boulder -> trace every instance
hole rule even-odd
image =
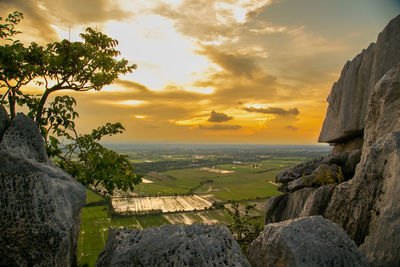
[[[81,209],[85,202],[85,188],[69,175],[47,160],[44,147],[43,140],[35,123],[23,114],[18,114],[3,135],[0,144],[0,193],[0,244],[0,266],[76,266],[76,253],[80,222]]]
[[[0,141],[1,141],[2,136],[5,131],[8,127],[10,123],[10,120],[7,112],[4,106],[0,105]]]
[[[16,117],[13,120],[10,127],[4,132],[2,140],[0,144],[0,150],[7,151],[15,156],[34,160],[40,162],[47,162],[48,159],[43,139],[39,132],[38,127],[32,120],[32,119],[26,116],[22,113],[18,113]]]
[[[292,267],[299,266],[368,266],[365,256],[359,252],[356,245],[339,226],[325,219],[321,216],[313,216],[276,223],[265,226],[259,237],[251,243],[247,251],[247,256],[252,267],[263,266],[288,266]]]
[[[266,211],[265,224],[283,221],[284,220],[293,219],[298,217],[302,210],[306,201],[315,189],[313,188],[303,188],[303,189],[296,191],[292,193],[287,193],[272,197],[266,202]]]
[[[342,144],[354,138],[362,137],[365,126],[365,119],[367,112],[367,108],[371,90],[387,71],[396,66],[400,61],[400,16],[398,16],[391,21],[379,35],[376,44],[372,44],[365,50],[364,50],[351,61],[347,62],[342,71],[339,79],[333,86],[330,94],[328,98],[328,106],[326,115],[318,141],[327,143]]]
[[[160,227],[149,228],[142,231],[138,229],[134,230],[124,229],[110,229],[109,235],[105,247],[99,256],[96,266],[174,266],[250,266],[247,260],[243,255],[239,246],[227,228],[222,227],[194,224],[189,226],[171,225],[164,225]]]
[[[289,168],[283,171],[276,176],[276,181],[283,184],[279,186],[278,190],[282,192],[293,192],[306,187],[317,187],[325,184],[325,180],[331,180],[331,182],[339,182],[339,175],[341,180],[346,181],[353,177],[357,165],[360,160],[361,154],[361,150],[354,150],[350,152],[335,153],[325,157],[312,160]]]
[[[323,159],[322,157],[320,158],[314,159],[286,169],[280,173],[276,176],[276,182],[286,184],[298,178],[302,177],[303,174],[308,175],[315,171],[316,168],[322,163]]]
[[[266,202],[266,211],[265,224],[274,223],[296,218],[301,217],[317,215],[323,215],[331,199],[331,197],[337,185],[325,185],[317,188],[304,188],[295,192],[282,194],[271,198]]]

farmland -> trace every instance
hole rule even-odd
[[[144,213],[152,211],[159,211],[163,213],[171,212],[184,211],[203,210],[211,207],[212,203],[206,199],[202,197],[195,195],[190,195],[186,196],[174,196],[152,197],[126,198],[112,198],[112,204],[114,211],[118,213],[129,212],[136,214]]]
[[[227,146],[149,145],[125,146],[112,145],[111,148],[127,155],[135,165],[136,171],[144,175],[144,182],[136,186],[132,192],[114,191],[114,196],[111,200],[115,217],[108,213],[105,201],[102,197],[89,190],[87,192],[87,206],[83,208],[81,230],[78,246],[78,260],[80,265],[86,264],[93,266],[107,239],[109,227],[145,228],[167,224],[190,224],[195,223],[227,225],[233,222],[225,209],[215,209],[214,204],[219,203],[219,207],[227,206],[228,201],[234,200],[257,205],[253,215],[259,215],[262,224],[264,213],[264,204],[267,198],[279,193],[274,182],[275,175],[285,168],[328,153],[329,148],[323,147],[289,147]]]

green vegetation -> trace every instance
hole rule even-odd
[[[68,90],[78,92],[93,90],[99,91],[106,85],[112,84],[119,75],[132,72],[136,65],[129,65],[127,59],[116,60],[120,53],[116,48],[118,41],[90,28],[80,35],[82,42],[72,42],[65,40],[50,43],[43,47],[33,42],[27,47],[14,37],[21,32],[14,29],[23,18],[23,14],[17,11],[8,15],[7,19],[0,18],[0,37],[2,41],[0,48],[0,89],[6,89],[0,92],[0,104],[8,108],[11,119],[15,118],[17,105],[22,106],[28,109],[28,115],[37,123],[45,142],[48,155],[54,159],[61,167],[85,185],[101,185],[105,189],[105,193],[112,194],[115,188],[124,190],[133,189],[133,185],[141,182],[141,176],[134,173],[133,166],[126,156],[117,154],[115,151],[107,149],[99,143],[102,137],[123,132],[124,128],[120,123],[109,123],[94,130],[89,134],[80,135],[76,132],[74,120],[79,116],[74,109],[76,102],[74,98],[69,96],[56,96],[52,102],[47,103],[48,96],[62,90]],[[43,92],[35,96],[24,93],[21,88],[32,82]],[[66,143],[59,142],[62,138]]]
[[[194,169],[184,169],[168,171],[164,174],[173,178],[160,180],[149,177],[144,178],[154,181],[152,183],[136,185],[135,192],[143,196],[152,195],[162,195],[185,194],[191,193],[200,194],[212,194],[224,201],[231,200],[251,199],[268,197],[277,194],[276,186],[270,183],[284,167],[275,166],[274,164],[266,164],[268,169],[232,168],[232,165],[225,165],[219,166],[221,170],[234,170],[234,173],[219,173],[202,170],[198,168]],[[248,170],[257,170],[252,172]]]
[[[314,177],[315,181],[319,183],[320,185],[335,184],[339,184],[343,182],[344,181],[344,177],[343,175],[341,166],[338,166],[338,170],[332,177],[332,171],[329,169],[325,170],[325,169],[321,167],[318,171],[314,173]],[[310,182],[305,180],[307,186]],[[303,176],[303,180],[306,179],[304,175]]]
[[[139,222],[142,228],[143,229],[155,226],[160,226],[165,224],[169,224],[169,222],[161,215],[149,215],[147,216],[143,216],[137,217],[137,219]]]
[[[86,189],[86,205],[94,206],[98,204],[105,205],[106,203],[106,202],[105,198],[94,192],[92,190]]]
[[[231,232],[245,254],[247,249],[250,244],[259,234],[262,231],[263,225],[259,220],[261,216],[257,215],[251,215],[250,211],[255,208],[255,205],[248,204],[243,207],[237,202],[232,201],[230,206],[227,210],[233,219],[233,223],[229,224],[228,227]]]
[[[106,205],[92,206],[90,205],[98,202],[104,199],[102,197],[90,190],[86,190],[87,195],[86,200],[86,207],[83,207],[82,211],[81,226],[78,242],[78,262],[82,265],[87,264],[90,266],[94,266],[98,256],[104,246],[108,236],[108,231],[109,227],[117,228],[120,227],[128,227],[134,229],[139,227],[139,224],[135,217],[114,218],[110,218],[108,214]]]

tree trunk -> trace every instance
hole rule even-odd
[[[43,112],[44,106],[49,95],[52,91],[48,89],[47,89],[42,96],[38,106],[38,111],[37,109],[35,120],[38,125],[42,124],[41,123],[41,119],[43,115]]]
[[[8,96],[9,102],[9,107],[11,120],[15,118],[16,114],[15,109],[15,94],[13,90],[12,89]]]

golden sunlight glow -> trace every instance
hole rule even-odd
[[[203,87],[205,88],[199,87],[186,87],[185,90],[186,91],[198,93],[205,94],[209,95],[214,93],[215,89],[216,88],[208,87]]]
[[[162,1],[168,4],[177,5],[178,5],[182,3],[182,0],[164,0]]]
[[[131,64],[137,64],[137,69],[125,75],[121,75],[111,84],[103,87],[101,91],[77,92],[63,90],[53,95],[71,95],[77,99],[77,110],[81,116],[76,123],[82,132],[86,132],[102,123],[118,120],[127,128],[124,135],[118,136],[115,140],[131,142],[154,142],[291,143],[316,144],[327,107],[326,99],[333,83],[337,80],[344,63],[355,55],[369,42],[376,40],[376,34],[391,14],[382,14],[373,21],[365,14],[359,11],[360,6],[350,1],[345,3],[356,16],[344,14],[343,22],[337,20],[339,13],[324,17],[325,9],[315,7],[323,4],[303,3],[305,7],[293,13],[289,9],[296,0],[155,0],[151,1],[121,0],[84,1],[77,13],[72,0],[67,2],[47,0],[35,1],[0,1],[1,17],[8,11],[21,10],[25,17],[18,29],[22,32],[18,37],[26,45],[33,41],[41,45],[66,39],[72,41],[82,41],[79,35],[88,27],[100,31],[119,42],[117,48],[121,53],[118,59],[125,58]],[[43,93],[43,88],[32,82],[20,90],[26,93]],[[341,7],[339,3],[333,1],[329,5]],[[369,27],[360,27],[370,20]],[[319,24],[320,18],[327,20]],[[334,25],[327,28],[322,25]]]
[[[207,118],[196,118],[192,119],[179,121],[175,121],[171,120],[170,122],[176,125],[185,126],[194,126],[198,125],[207,121]]]
[[[195,53],[192,42],[187,38],[177,33],[171,21],[158,15],[151,15],[147,14],[136,18],[135,22],[118,22],[114,21],[107,24],[107,32],[111,33],[113,38],[119,39],[119,48],[123,56],[130,59],[139,66],[133,73],[125,76],[134,80],[139,83],[144,84],[151,90],[159,91],[172,81],[179,84],[185,84],[193,81],[192,73],[207,68],[207,59]]]
[[[146,103],[146,101],[136,100],[123,100],[125,101],[121,101],[113,103],[114,104],[129,105],[139,105],[145,103]]]

